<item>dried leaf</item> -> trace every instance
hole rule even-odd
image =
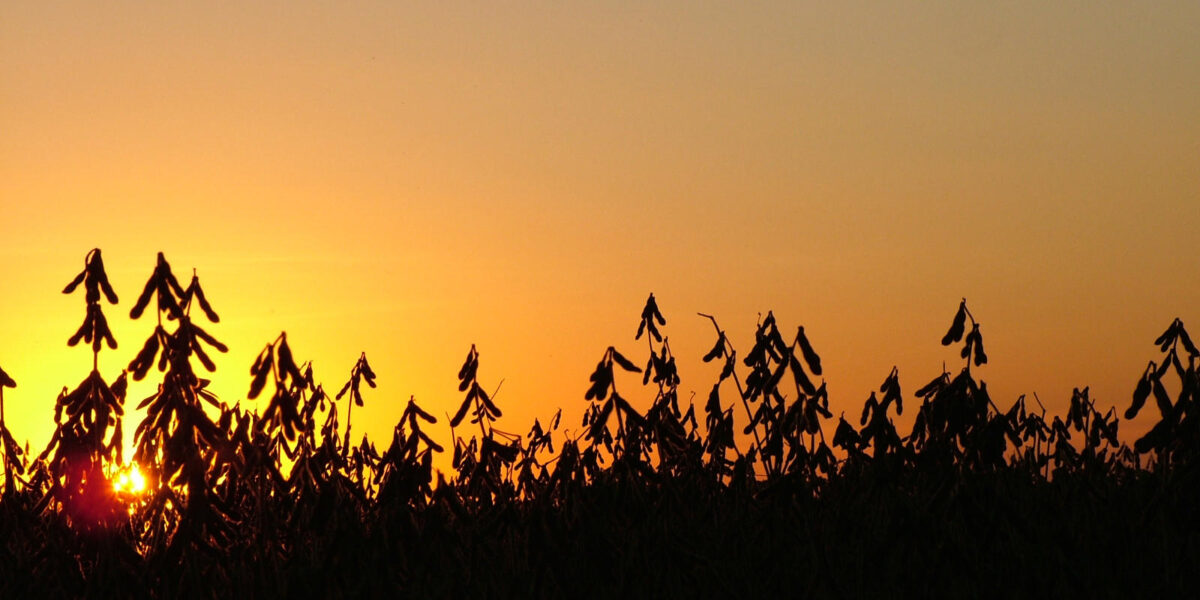
[[[87,273],[86,267],[85,270],[80,272],[63,290],[62,294],[70,294],[77,288],[79,284],[83,282]]]
[[[476,396],[480,399],[493,418],[502,416],[501,412],[498,408],[492,401],[486,392],[476,384]]]
[[[194,336],[200,338],[219,351],[223,353],[228,351],[227,346],[217,340],[201,328],[185,317],[183,318],[187,320],[187,328]],[[293,371],[298,375],[298,371]]]
[[[702,360],[707,363],[717,358],[724,356],[725,339],[723,334],[719,336],[717,341],[713,347],[708,353],[704,355]]]
[[[460,406],[458,410],[452,418],[450,422],[450,427],[458,427],[465,416],[472,403],[472,396],[469,395]]]
[[[974,352],[974,362],[975,366],[980,366],[987,363],[987,356],[984,350],[981,334],[975,335]],[[976,325],[974,330],[978,331],[978,325]]]
[[[1155,339],[1154,343],[1159,346],[1162,352],[1166,352],[1171,344],[1174,342],[1179,321],[1176,318],[1162,334]]]
[[[803,326],[799,327],[796,340],[799,345],[807,365],[814,376],[822,376],[822,371],[820,356],[815,352],[805,334]]]
[[[789,362],[791,371],[795,382],[799,389],[802,389],[804,393],[811,396],[816,392],[814,385],[805,373],[799,362],[793,354],[789,356]]]
[[[618,352],[615,348],[610,346],[609,351],[614,361],[625,370],[631,372],[642,372],[642,370]]]
[[[1168,419],[1173,411],[1173,405],[1164,387],[1159,379],[1154,379],[1152,383],[1152,388],[1155,399],[1163,419]]]
[[[217,323],[221,320],[218,315],[213,309],[209,303],[199,282],[198,277],[194,274],[192,284],[188,287],[193,293],[201,308],[210,322]]]
[[[950,328],[941,341],[942,345],[947,346],[961,340],[965,329],[965,323],[967,312],[964,298],[960,305]]]
[[[1133,394],[1133,399],[1132,404],[1125,414],[1125,419],[1133,419],[1144,405],[1151,392],[1152,386],[1150,379],[1144,374],[1138,383]]]
[[[254,375],[248,395],[248,399],[254,400],[258,397],[265,385],[268,375],[272,372],[273,357],[268,353],[264,360],[260,363],[258,372]]]
[[[1183,325],[1182,321],[1177,320],[1179,324],[1177,331],[1179,339],[1190,356],[1196,356],[1200,355],[1197,349]]]
[[[130,312],[130,319],[139,319],[148,305],[152,295],[157,287],[157,279],[153,275],[146,283],[142,292]]]

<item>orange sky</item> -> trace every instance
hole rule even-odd
[[[1125,406],[1159,333],[1178,315],[1200,336],[1200,118],[1200,5],[1193,3],[966,4],[957,2],[813,6],[801,2],[469,4],[433,7],[394,2],[111,3],[16,1],[0,6],[0,363],[20,384],[5,394],[10,427],[39,450],[49,438],[55,395],[87,376],[89,351],[64,345],[83,319],[83,298],[58,293],[99,245],[122,304],[106,309],[121,348],[101,354],[101,371],[111,381],[151,332],[151,319],[129,321],[128,312],[161,249],[182,278],[195,266],[223,322],[208,329],[232,349],[218,360],[214,389],[229,403],[245,397],[254,355],[285,328],[297,357],[312,359],[326,388],[338,389],[361,351],[367,352],[381,383],[355,421],[383,445],[409,394],[439,417],[458,407],[455,373],[472,342],[481,352],[480,382],[490,390],[502,380],[500,429],[520,431],[563,406],[566,426],[576,430],[589,374],[608,344],[645,361],[633,336],[646,294],[656,293],[681,370],[683,396],[706,394],[717,373],[699,360],[715,338],[698,311],[716,314],[744,353],[758,314],[773,308],[785,332],[802,323],[822,357],[835,411],[854,415],[895,364],[907,395],[958,359],[938,343],[963,295],[980,321],[991,363],[980,372],[1000,406],[1034,391],[1055,411],[1063,411],[1073,386],[1091,385],[1099,404]],[[632,377],[617,383],[641,408],[651,400]],[[153,391],[144,383],[131,391],[133,403]]]

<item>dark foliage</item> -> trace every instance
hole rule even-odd
[[[218,318],[195,277],[185,290],[162,255],[130,315],[136,319],[155,301],[157,326],[128,367],[137,381],[156,366],[163,377],[135,434],[137,462],[152,482],[144,496],[117,492],[108,479],[126,463],[120,451],[126,372],[109,384],[95,370],[56,402],[54,439],[37,459],[18,446],[4,422],[4,391],[16,383],[0,369],[0,450],[5,470],[0,512],[0,597],[649,597],[977,597],[1192,596],[1197,589],[1198,527],[1192,505],[1200,489],[1199,353],[1178,319],[1155,342],[1163,356],[1146,366],[1124,417],[1133,418],[1153,396],[1160,421],[1130,449],[1118,439],[1118,410],[1098,407],[1087,387],[1074,390],[1067,414],[1050,418],[1036,395],[1000,409],[976,374],[987,362],[980,325],[962,301],[941,343],[960,346],[961,371],[940,373],[906,399],[894,367],[855,417],[833,419],[821,361],[803,326],[786,339],[773,312],[760,319],[744,357],[711,315],[717,339],[702,360],[722,366],[697,419],[695,403],[679,400],[680,379],[662,311],[651,294],[642,311],[634,340],[647,339],[644,369],[611,345],[604,350],[583,396],[589,405],[578,433],[559,432],[561,410],[520,436],[496,428],[502,409],[480,382],[480,352],[472,345],[456,377],[462,399],[450,422],[453,475],[435,472],[432,456],[444,450],[429,429],[439,421],[410,397],[382,453],[366,437],[352,445],[350,416],[377,378],[363,353],[339,392],[330,399],[283,332],[260,352],[250,370],[252,411],[216,398],[192,364],[215,370],[206,348],[226,348],[191,320],[193,304],[214,324]],[[76,337],[93,345],[93,368],[103,339],[115,347],[98,301],[117,302],[95,249],[67,292],[84,284],[88,315]],[[907,406],[917,416],[906,436],[892,422]],[[635,400],[634,374],[639,374],[649,407],[640,411]]]

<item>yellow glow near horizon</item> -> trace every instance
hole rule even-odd
[[[568,2],[520,5],[273,2],[224,5],[15,1],[0,9],[0,361],[19,386],[5,393],[5,423],[36,454],[50,439],[55,397],[87,376],[91,352],[64,344],[83,318],[83,298],[58,294],[92,247],[100,247],[121,303],[103,307],[120,346],[98,358],[105,380],[116,378],[154,328],[153,314],[131,321],[128,312],[162,250],[183,282],[195,268],[222,322],[201,325],[228,346],[210,386],[227,404],[266,407],[245,399],[253,357],[282,331],[328,391],[338,389],[364,350],[380,379],[353,416],[354,430],[385,446],[409,395],[440,420],[430,433],[446,443],[448,418],[461,400],[454,375],[472,343],[480,350],[480,382],[490,390],[502,380],[500,429],[520,431],[564,408],[563,427],[576,432],[590,370],[609,344],[642,364],[645,345],[632,337],[646,294],[657,294],[683,382],[681,397],[702,403],[719,370],[698,360],[714,342],[712,327],[695,313],[715,314],[740,351],[748,350],[757,316],[773,309],[785,332],[803,324],[824,363],[834,413],[854,415],[895,364],[906,396],[959,359],[938,344],[962,296],[980,320],[991,362],[979,372],[1000,407],[1034,391],[1055,414],[1064,411],[1073,387],[1090,385],[1098,405],[1124,407],[1147,360],[1159,358],[1152,341],[1176,317],[1200,329],[1200,257],[1193,248],[1200,221],[1198,4],[1090,2],[1086,6],[917,2],[880,6],[797,2],[616,4]],[[126,443],[143,415],[132,407],[155,390],[158,372],[129,390]],[[646,409],[653,394],[632,376],[617,383],[636,408]],[[1120,427],[1125,440],[1145,429],[1149,414]]]
[[[111,479],[114,491],[119,494],[124,494],[134,496],[141,495],[146,489],[146,481],[144,476],[135,462],[130,464],[116,472]]]

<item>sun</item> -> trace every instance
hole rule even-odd
[[[132,463],[127,466],[116,473],[112,479],[113,490],[118,494],[137,496],[142,494],[146,489],[146,481],[144,476],[141,472],[136,463]]]

